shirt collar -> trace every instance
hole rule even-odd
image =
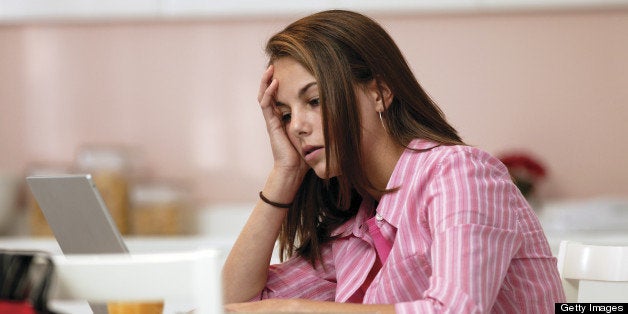
[[[438,146],[438,143],[422,139],[413,139],[408,145],[408,146],[401,155],[394,168],[386,188],[389,190],[400,189],[383,195],[376,210],[377,212],[383,219],[396,228],[399,228],[403,214],[402,212],[406,206],[405,204],[400,204],[396,196],[397,193],[400,193],[400,190],[410,188],[406,178],[409,175],[414,175],[414,173],[409,173],[408,170],[412,171],[413,167],[408,168],[407,164],[412,155],[417,153],[415,150],[429,149]]]
[[[361,227],[369,218],[369,213],[372,213],[373,203],[369,200],[363,200],[360,206],[356,215],[350,219],[334,230],[331,234],[332,237],[338,236],[343,237],[347,236],[351,234],[355,234],[356,236],[360,236],[362,232]]]
[[[378,206],[376,210],[377,214],[385,221],[396,228],[398,228],[401,222],[402,214],[400,208],[398,208],[399,205],[395,206],[395,205],[392,201],[394,198],[394,194],[399,193],[399,190],[383,195]]]
[[[405,164],[412,154],[417,153],[412,149],[426,149],[433,148],[439,144],[431,141],[420,139],[415,139],[409,143],[408,147],[404,151],[397,162],[387,185],[387,189],[392,189],[397,188],[402,189],[410,187],[403,185],[406,174]],[[376,209],[376,213],[380,215],[384,220],[396,228],[401,224],[402,215],[401,211],[405,205],[397,203],[395,195],[401,191],[394,191],[383,195]],[[360,206],[358,213],[352,218],[332,232],[331,236],[339,236],[343,237],[352,234],[350,233],[359,234],[359,228],[369,219],[368,214],[372,212],[373,202],[369,200],[364,200]]]

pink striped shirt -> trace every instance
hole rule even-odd
[[[383,196],[376,209],[380,234],[393,244],[388,257],[364,294],[363,304],[395,304],[396,313],[554,313],[554,303],[565,300],[555,261],[536,215],[511,181],[507,169],[495,158],[476,148],[465,146],[440,146],[425,152],[405,151],[398,162],[388,184],[388,188],[400,187],[397,191]],[[377,252],[366,223],[369,218],[366,214],[373,205],[365,201],[356,216],[335,231],[340,237],[324,246],[322,267],[312,267],[303,258],[295,257],[277,265],[270,265],[267,284],[261,298],[302,298],[343,302],[347,302],[363,284],[375,262]],[[414,140],[409,146],[418,149],[432,147],[436,144],[422,140]]]

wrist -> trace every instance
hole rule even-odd
[[[287,171],[280,169],[273,169],[269,175],[261,193],[266,199],[271,201],[271,203],[290,204],[292,203],[303,179],[302,175],[297,174],[297,171]]]
[[[273,201],[269,199],[264,196],[263,191],[260,191],[259,194],[259,198],[265,203],[272,206],[279,208],[290,208],[292,205],[292,203],[281,203]]]

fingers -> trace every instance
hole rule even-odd
[[[262,103],[262,99],[266,90],[270,84],[272,79],[273,71],[274,69],[272,65],[270,65],[263,74],[262,77],[258,93],[258,102]]]
[[[278,81],[272,77],[274,69],[272,65],[263,73],[260,85],[258,96],[258,101],[261,108],[264,117],[269,126],[277,127],[281,124],[277,117],[277,113],[274,104],[274,99],[278,86]]]
[[[272,79],[269,84],[268,86],[262,95],[262,99],[260,100],[260,104],[264,107],[265,105],[269,105],[273,104],[274,99],[276,90],[277,90],[278,85],[278,81],[276,79]]]
[[[260,106],[262,110],[264,116],[268,119],[272,117],[277,115],[276,109],[273,104],[274,95],[277,89],[278,83],[277,79],[273,79],[263,93],[260,102]]]

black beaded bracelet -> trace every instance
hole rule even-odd
[[[260,199],[266,203],[275,207],[282,208],[290,208],[292,205],[292,203],[284,204],[286,203],[280,203],[274,202],[270,200],[263,195],[262,191],[260,191],[259,194]]]

